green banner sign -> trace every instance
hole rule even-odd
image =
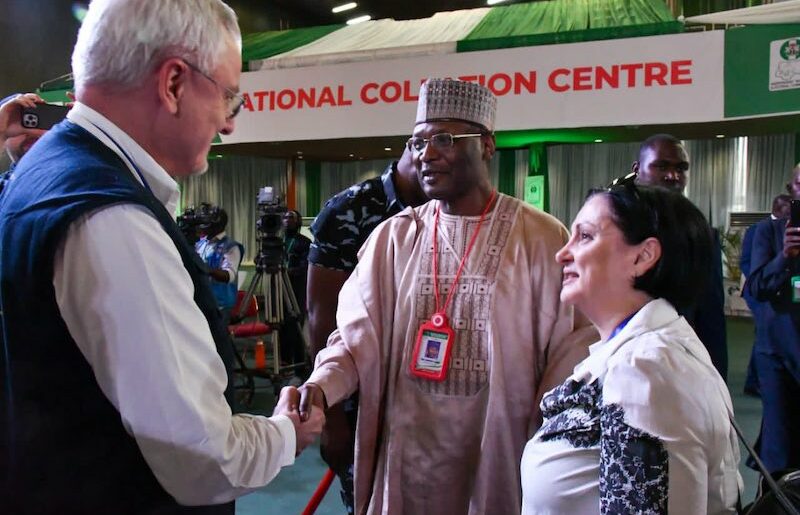
[[[727,30],[725,34],[725,63],[724,68],[725,90],[725,118],[800,111],[800,24],[776,24],[774,25],[757,25]]]

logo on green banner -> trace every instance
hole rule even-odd
[[[780,50],[780,54],[783,59],[788,60],[796,60],[800,55],[800,46],[797,39],[790,39],[782,44]]]
[[[774,91],[800,88],[800,38],[791,38],[787,40],[782,40],[772,41],[770,47],[770,65],[769,90]]]
[[[527,203],[536,207],[541,210],[544,210],[544,176],[529,176],[525,178],[525,184],[524,199]]]

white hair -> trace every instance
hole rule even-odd
[[[72,66],[75,85],[78,89],[86,85],[106,83],[122,86],[137,86],[153,68],[169,57],[178,57],[188,60],[208,74],[217,66],[231,39],[241,50],[241,36],[235,12],[220,0],[92,0],[79,32],[72,56]]]

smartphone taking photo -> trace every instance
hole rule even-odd
[[[790,215],[789,226],[794,227],[800,227],[800,199],[792,199],[790,204],[791,208]]]
[[[27,107],[23,108],[21,124],[25,129],[33,129],[48,130],[65,118],[70,108],[65,106],[53,104],[38,104],[32,108]]]

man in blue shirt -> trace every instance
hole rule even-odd
[[[224,209],[204,203],[200,209],[204,216],[209,217],[213,220],[209,226],[200,228],[204,233],[195,244],[195,249],[209,268],[209,275],[211,286],[218,303],[224,322],[228,323],[230,319],[230,313],[236,302],[238,287],[238,269],[243,258],[244,249],[242,244],[229,237],[225,231],[229,219]]]
[[[752,245],[751,272],[745,284],[746,292],[760,302],[759,313],[759,339],[754,358],[763,410],[760,434],[755,448],[769,472],[800,468],[800,440],[796,437],[800,431],[800,410],[796,409],[800,392],[800,227],[791,227],[786,219],[760,221],[756,227]],[[794,168],[787,190],[793,199],[800,199],[800,164]]]
[[[751,358],[748,365],[744,388],[744,393],[758,397],[759,393],[758,381],[755,366],[755,354],[757,350],[761,328],[760,315],[761,302],[754,298],[747,289],[743,288],[742,295],[751,311],[755,327],[756,339],[751,352]],[[757,224],[752,224],[745,232],[742,242],[742,248],[740,258],[740,269],[745,279],[751,274],[752,248]],[[790,211],[790,203],[791,197],[787,194],[780,194],[773,199],[771,215],[768,219],[774,220],[783,219],[788,219]]]

